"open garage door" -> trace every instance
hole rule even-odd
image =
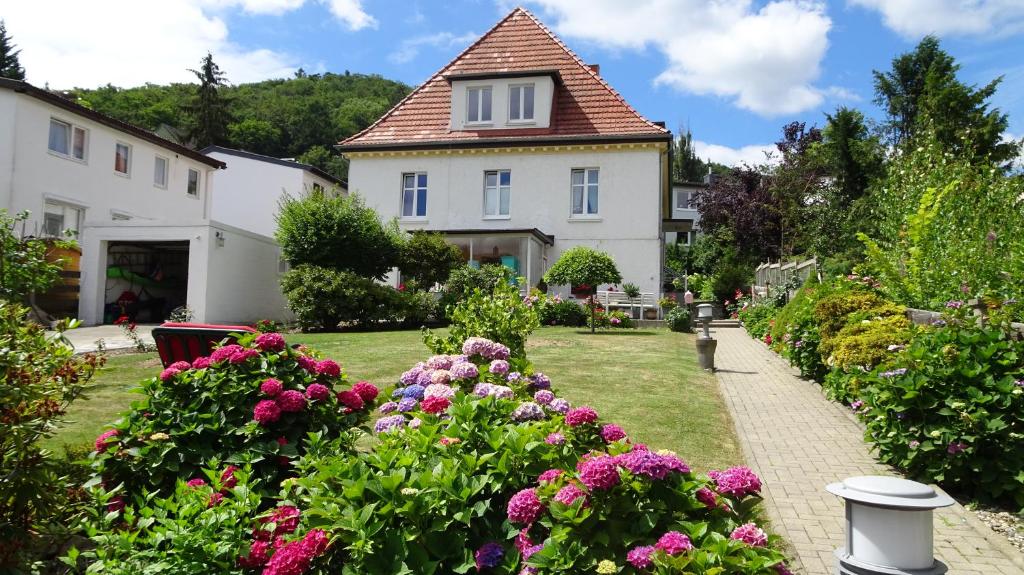
[[[106,280],[104,302],[104,323],[111,323],[124,314],[136,323],[157,323],[166,320],[173,310],[186,304],[188,292],[189,241],[110,241],[106,256]]]

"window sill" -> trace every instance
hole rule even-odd
[[[567,221],[571,223],[582,223],[599,222],[603,221],[603,217],[595,215],[590,216],[573,216],[569,217]]]
[[[466,128],[486,128],[493,127],[493,122],[465,122],[463,126]]]
[[[76,158],[76,157],[51,150],[48,149],[47,151],[49,155],[83,165],[87,165],[87,160],[83,158],[83,159]]]
[[[198,193],[194,194],[186,192],[186,196],[189,198],[196,200],[200,200],[199,195]]]
[[[410,217],[399,217],[399,223],[413,223],[420,224],[429,223],[428,218],[424,216],[422,217]]]
[[[536,126],[537,123],[536,120],[530,119],[532,120],[510,120],[506,123],[510,126],[521,127],[525,127]]]
[[[486,216],[486,215],[481,219],[486,220],[510,220],[512,216],[508,215],[502,215]]]
[[[123,173],[115,170],[115,175],[128,179],[130,179],[130,174],[128,173]]]

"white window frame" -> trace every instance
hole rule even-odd
[[[154,186],[161,189],[168,189],[169,170],[170,162],[169,158],[155,154],[154,159]],[[163,160],[163,183],[158,182],[156,178],[157,174],[156,167],[158,161]]]
[[[593,220],[600,219],[600,169],[596,167],[588,167],[586,168],[572,168],[570,175],[570,219],[577,220]],[[595,188],[597,200],[597,209],[590,212],[589,193],[591,186]],[[575,192],[579,187],[582,195],[582,212],[576,212]],[[583,173],[583,180],[582,184],[575,184],[572,179],[576,173]],[[596,175],[592,182],[592,175]]]
[[[509,84],[508,105],[509,105],[508,118],[510,124],[531,124],[535,123],[536,111],[536,87],[534,83],[526,83],[522,84]],[[532,108],[530,117],[525,117],[526,103],[525,92],[525,88],[530,88],[531,92]],[[519,89],[519,110],[513,110],[513,101],[512,92]],[[519,117],[513,117],[513,112],[517,113]]]
[[[81,163],[87,163],[89,143],[89,133],[88,129],[74,123],[55,117],[50,117],[50,121],[47,125],[48,129],[47,136],[47,148],[49,153],[56,156]],[[49,129],[53,123],[62,124],[68,128],[66,137],[64,142],[67,149],[67,153],[61,152],[50,147]],[[76,133],[82,133],[82,156],[75,155],[75,137]]]
[[[686,190],[676,190],[676,196],[675,209],[692,209],[692,201],[693,192]],[[680,205],[680,200],[685,197],[686,199],[684,205]]]
[[[115,143],[114,173],[124,177],[130,177],[132,169],[133,151],[132,145],[126,142],[117,140]],[[123,172],[117,170],[117,158],[118,148],[122,146],[127,150],[125,166],[126,170]]]
[[[466,89],[466,125],[491,125],[493,122],[494,111],[493,106],[493,86],[489,85],[479,85],[475,86],[468,86]],[[488,95],[490,117],[486,119],[482,118],[484,110],[484,96],[485,90]],[[477,99],[476,111],[471,106],[471,96],[474,91],[480,92]],[[474,110],[477,115],[477,119],[473,121],[471,115]]]
[[[425,221],[428,215],[427,209],[429,205],[429,177],[427,171],[418,171],[416,172],[403,172],[401,175],[401,188],[402,192],[399,199],[399,209],[400,219],[407,221]],[[408,192],[412,194],[411,210],[411,214],[405,215],[405,194]],[[420,216],[420,190],[423,191],[422,213]],[[411,187],[406,185],[406,179],[411,175],[413,183]],[[420,175],[426,179],[425,185],[420,186]]]
[[[186,183],[186,196],[199,199],[202,185],[202,174],[199,169],[192,168],[188,168]],[[191,182],[191,174],[196,173],[196,189],[194,193],[188,190]]]
[[[484,172],[483,215],[484,219],[510,219],[511,189],[511,170],[507,169],[500,169],[498,170],[488,170]],[[494,213],[488,213],[488,205],[487,198],[489,193],[494,193]],[[508,185],[501,185],[501,178],[502,174],[508,174]],[[492,174],[495,178],[495,186],[489,186],[487,180]],[[506,199],[505,204],[506,211],[502,213],[501,206],[503,193]]]
[[[40,232],[42,236],[50,238],[56,238],[63,237],[65,231],[72,228],[67,225],[69,210],[72,212],[76,220],[73,230],[75,235],[79,234],[83,223],[85,210],[82,206],[71,204],[50,198],[44,198],[43,205],[43,224]],[[61,210],[60,216],[62,221],[61,230],[55,235],[48,232],[46,224],[46,217],[51,214],[55,214],[55,207]]]

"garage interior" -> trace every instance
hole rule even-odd
[[[166,320],[176,308],[186,305],[187,299],[189,247],[189,241],[112,241],[107,245],[106,280],[104,303],[104,323],[114,323],[119,317],[126,316],[134,323],[158,323]]]

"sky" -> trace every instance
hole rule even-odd
[[[649,120],[664,121],[671,130],[690,129],[701,157],[728,164],[762,161],[786,123],[796,120],[821,126],[838,106],[856,107],[877,121],[883,114],[873,102],[872,70],[889,70],[893,57],[911,50],[925,34],[935,34],[961,65],[960,80],[982,85],[1001,75],[1005,79],[991,103],[1010,115],[1007,138],[1024,138],[1024,0],[525,0],[520,4],[530,10],[586,62],[601,64],[601,75]],[[192,81],[189,71],[210,50],[232,84],[292,76],[296,70],[377,74],[413,85],[423,82],[518,5],[506,0],[277,0],[0,0],[0,14],[19,49],[29,82],[54,89]]]

